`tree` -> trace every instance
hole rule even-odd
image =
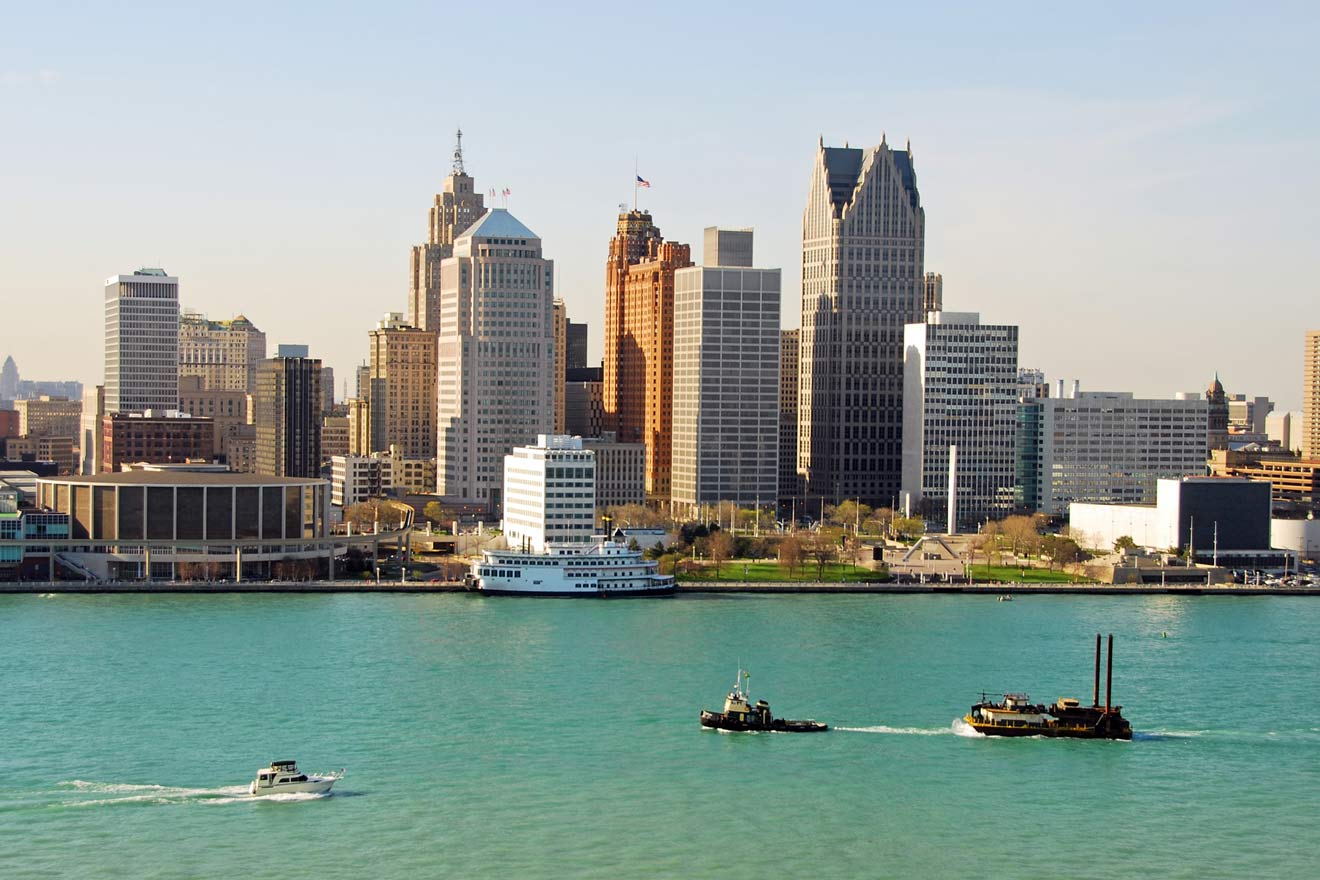
[[[370,534],[375,530],[375,523],[379,522],[381,530],[393,530],[401,526],[407,516],[405,506],[391,501],[379,499],[373,499],[345,507],[344,520],[351,525],[354,532],[360,534]]]
[[[882,535],[887,533],[894,518],[894,511],[888,507],[875,509],[870,516],[863,518],[862,529],[864,533]]]
[[[817,567],[817,580],[823,580],[823,571],[825,566],[835,558],[837,551],[839,533],[835,530],[822,529],[810,535],[805,546],[805,550],[807,557],[814,561]]]
[[[1020,550],[1028,552],[1037,548],[1039,541],[1039,521],[1033,517],[1017,515],[1007,517],[999,524],[1000,530],[1010,544],[1010,552],[1016,556]]]
[[[793,577],[796,568],[801,565],[804,557],[804,549],[801,541],[794,535],[788,535],[779,542],[778,553],[778,560],[780,565],[788,569],[789,577]]]
[[[710,557],[715,566],[716,577],[719,577],[721,564],[731,558],[734,543],[732,535],[722,530],[717,532],[708,539],[708,546]]]
[[[437,501],[431,501],[426,504],[423,509],[423,516],[428,520],[443,527],[447,527],[458,518],[453,512],[447,509]]]
[[[867,505],[851,500],[845,500],[838,505],[827,510],[827,519],[832,523],[848,530],[854,530],[860,521],[867,520],[872,514],[872,508]]]
[[[892,527],[895,533],[900,537],[918,537],[925,533],[925,523],[921,518],[915,517],[896,517],[892,522]]]
[[[1137,547],[1135,540],[1129,535],[1122,535],[1114,543],[1113,547],[1115,552],[1119,553],[1135,551]]]

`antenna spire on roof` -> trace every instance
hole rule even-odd
[[[456,174],[465,174],[462,151],[462,133],[460,127],[456,133],[456,143],[453,155],[452,172]]]

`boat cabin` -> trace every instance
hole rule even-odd
[[[258,771],[256,786],[264,788],[284,784],[308,782],[308,776],[299,772],[295,761],[273,761],[268,768],[264,768]]]

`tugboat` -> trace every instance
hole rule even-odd
[[[1093,704],[1089,707],[1081,706],[1076,698],[1061,698],[1051,705],[1032,704],[1027,694],[981,695],[981,701],[974,705],[963,720],[977,732],[990,736],[1036,736],[1093,739],[1131,740],[1132,736],[1131,724],[1121,716],[1121,706],[1111,705],[1113,635],[1109,634],[1105,705],[1101,706],[1098,701],[1100,676],[1101,636],[1097,633],[1096,644]],[[992,696],[1003,697],[999,702],[988,700]]]
[[[749,674],[740,668],[733,688],[726,697],[722,713],[702,709],[699,722],[705,727],[729,731],[778,732],[796,733],[801,732],[822,732],[828,730],[828,725],[812,720],[791,720],[774,717],[767,702],[758,699],[753,707],[747,693],[743,690],[744,682],[750,678]]]
[[[343,769],[332,775],[308,775],[300,772],[295,761],[272,761],[268,767],[258,770],[256,778],[249,784],[249,793],[253,796],[262,796],[289,793],[329,793],[332,787],[344,774]]]

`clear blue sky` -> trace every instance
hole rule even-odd
[[[103,278],[149,264],[180,276],[183,304],[222,318],[242,311],[278,342],[306,342],[344,378],[366,352],[366,332],[384,311],[405,311],[409,246],[424,239],[427,206],[448,170],[454,127],[463,126],[468,167],[480,189],[511,188],[510,210],[542,236],[573,320],[591,324],[593,358],[599,354],[605,254],[618,203],[631,200],[634,157],[654,187],[642,197],[666,235],[698,245],[704,225],[755,226],[757,264],[785,268],[784,326],[797,326],[801,215],[818,135],[833,144],[912,143],[927,221],[926,268],[944,273],[947,307],[1022,326],[1022,362],[1091,387],[1161,394],[1204,388],[1216,369],[1230,392],[1270,395],[1289,408],[1300,403],[1302,331],[1320,326],[1318,22],[1315,4],[1148,4],[1021,11],[980,4],[663,4],[638,12],[622,4],[260,3],[136,4],[11,3],[0,20],[0,354],[13,353],[25,378],[101,379]]]

